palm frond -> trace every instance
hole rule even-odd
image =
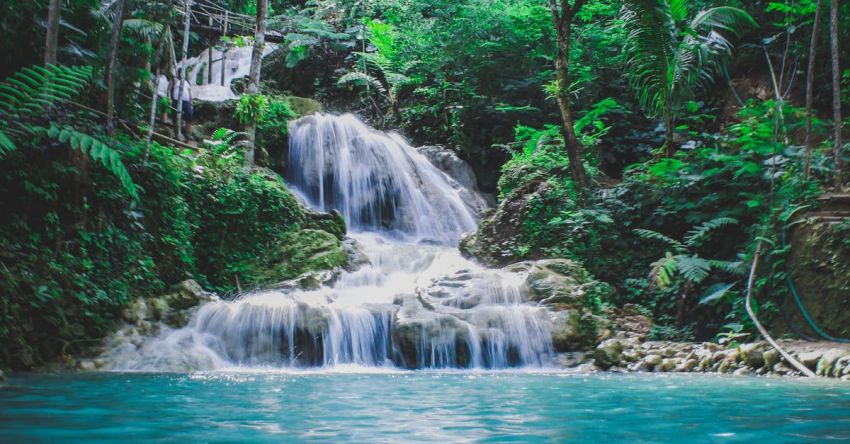
[[[738,37],[745,28],[758,26],[754,19],[747,13],[741,9],[729,6],[721,6],[712,8],[699,12],[691,22],[690,27],[699,32],[706,32],[712,30],[722,30],[728,32]]]
[[[676,30],[673,13],[668,3],[664,0],[628,0],[623,3],[620,13],[620,19],[626,32],[625,50],[628,57],[627,61],[630,83],[638,94],[639,104],[650,117],[660,116],[672,90],[673,62],[676,52]]]

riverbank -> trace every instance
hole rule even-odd
[[[731,342],[725,346],[714,342],[681,342],[648,340],[650,320],[639,314],[622,310],[613,318],[617,329],[613,337],[604,340],[590,352],[564,354],[559,357],[559,362],[563,367],[618,372],[651,372],[710,373],[760,376],[765,375],[788,376],[800,376],[800,372],[784,359],[781,354],[765,341],[742,343]],[[850,344],[825,341],[810,342],[792,339],[781,339],[777,342],[789,353],[818,376],[850,381]]]

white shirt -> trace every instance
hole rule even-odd
[[[191,101],[191,91],[189,81],[182,82],[178,79],[179,80],[175,80],[175,84],[172,92],[173,96],[172,97],[174,100]],[[182,98],[179,94],[180,88],[181,83],[183,83],[183,89]]]
[[[169,82],[165,75],[160,75],[157,80],[157,97],[168,97],[168,90]]]

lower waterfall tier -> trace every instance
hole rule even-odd
[[[517,366],[543,367],[553,355],[552,328],[558,317],[555,312],[540,304],[527,283],[531,268],[520,267],[513,271],[485,269],[461,257],[455,249],[443,246],[402,243],[376,234],[358,234],[354,238],[371,261],[355,271],[339,273],[332,284],[313,290],[272,289],[244,295],[233,302],[216,301],[205,304],[194,314],[188,326],[139,341],[128,340],[110,352],[111,369],[123,370],[182,371],[188,369],[206,370],[229,367],[329,367],[348,364],[373,367],[428,368],[503,368]]]

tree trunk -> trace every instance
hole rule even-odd
[[[177,106],[177,116],[175,120],[177,138],[180,142],[184,141],[182,128],[183,124],[183,90],[185,85],[187,74],[187,69],[186,62],[188,58],[188,50],[190,34],[191,14],[191,8],[192,0],[185,0],[184,21],[183,39],[181,58],[181,65],[179,71],[179,81],[176,108]]]
[[[810,174],[810,169],[811,159],[814,149],[811,132],[812,132],[812,117],[813,95],[817,43],[819,31],[820,20],[822,12],[822,0],[817,0],[816,8],[810,43],[809,56],[807,70],[805,106],[806,121],[805,126],[805,142],[806,150],[804,166],[804,178],[808,181]]]
[[[842,118],[840,98],[840,75],[838,19],[839,21],[838,6],[838,0],[830,0],[830,30],[832,73],[833,115],[833,136],[834,176],[835,188],[840,191],[843,185],[841,151],[842,145],[841,136],[843,123]]]
[[[262,55],[265,45],[265,37],[268,8],[268,0],[257,0],[257,25],[254,42],[247,87],[247,94],[257,94],[259,90],[260,75],[262,60]],[[256,122],[252,122],[247,130],[249,137],[249,145],[246,159],[249,164],[253,164],[255,155]]]
[[[110,47],[107,59],[107,131],[110,135],[114,131],[115,123],[115,90],[117,63],[120,42],[120,38],[123,25],[123,18],[126,4],[126,0],[117,0],[116,12],[112,31]]]
[[[57,61],[59,25],[61,13],[61,0],[50,0],[48,11],[48,17],[46,25],[45,49],[44,58],[44,64],[49,65],[58,63]]]
[[[557,34],[558,44],[558,52],[555,64],[558,85],[557,100],[562,120],[561,132],[565,145],[570,165],[571,176],[576,190],[585,189],[589,184],[589,179],[581,160],[581,145],[576,137],[569,99],[569,58],[572,18],[576,12],[580,9],[584,2],[577,0],[572,8],[568,5],[567,0],[561,0],[560,13],[554,0],[550,0],[550,5]]]

